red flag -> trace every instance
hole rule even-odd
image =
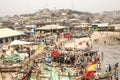
[[[92,63],[92,64],[96,64],[99,60],[99,58],[96,58]]]
[[[79,45],[82,45],[82,42],[79,42]]]
[[[31,75],[32,71],[31,69],[22,79],[23,80],[30,80]]]
[[[58,58],[59,56],[59,51],[58,50],[54,50],[53,49],[52,54],[54,58]]]
[[[72,35],[69,33],[65,33],[64,36],[64,38],[72,39]]]
[[[96,69],[97,64],[96,64],[98,60],[96,58],[95,61],[87,68],[87,72],[84,77],[85,78],[89,79],[87,78],[93,78],[94,77],[94,73]]]
[[[84,77],[85,78],[89,79],[87,78],[93,78],[94,76],[94,71],[88,71]]]
[[[15,66],[11,67],[14,68],[18,68]]]

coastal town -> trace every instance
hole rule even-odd
[[[25,14],[10,16],[0,17],[0,80],[119,80],[120,76],[119,77],[120,71],[119,65],[120,59],[120,11],[106,11],[102,13],[95,13],[83,12],[75,10],[67,9],[62,9],[56,10],[58,9],[51,10],[47,8],[38,11],[34,13],[29,14]]]

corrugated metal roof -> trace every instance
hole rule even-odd
[[[97,25],[99,27],[108,27],[109,24],[107,23],[98,23],[94,24],[91,25]]]
[[[17,31],[7,28],[2,28],[4,29],[0,29],[0,38],[2,38],[14,36],[22,35],[24,34]]]
[[[97,27],[106,27],[107,26],[108,28],[108,23],[102,23],[97,25],[99,26]]]
[[[62,29],[66,28],[66,26],[54,25],[48,25],[38,28],[40,30],[45,30],[58,29]]]

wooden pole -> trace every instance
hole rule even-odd
[[[36,74],[38,74],[36,76],[36,80],[39,80],[39,76],[40,72],[39,70]]]
[[[1,73],[0,71],[2,80],[5,80],[3,78],[2,71]]]

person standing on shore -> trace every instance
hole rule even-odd
[[[116,63],[114,69],[114,70],[118,70],[119,68],[119,63]]]
[[[114,77],[115,75],[115,80],[119,80],[119,75],[118,71],[115,71]]]
[[[111,66],[112,65],[108,64],[108,71],[111,72]]]
[[[104,44],[105,46],[107,41],[105,39]]]
[[[96,74],[95,79],[96,80],[101,80],[99,78],[99,74]]]
[[[106,68],[106,72],[110,71],[109,70],[109,65],[107,63],[105,66]]]
[[[104,53],[102,51],[101,53],[101,58],[102,62],[104,58]]]

